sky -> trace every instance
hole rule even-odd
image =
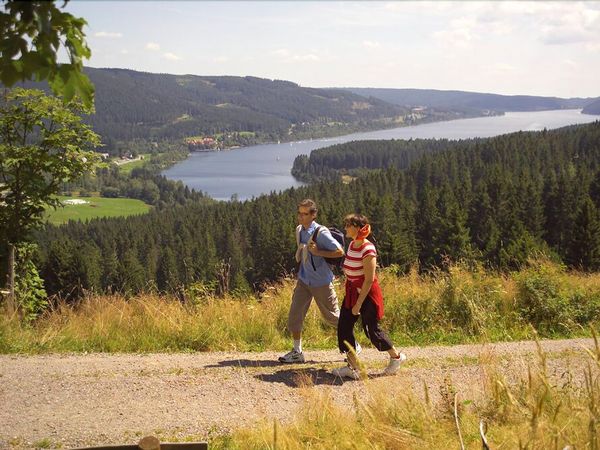
[[[64,10],[87,20],[86,35],[93,56],[85,64],[94,67],[125,68],[156,73],[251,76],[292,81],[304,87],[355,87],[414,88],[565,97],[600,97],[600,1],[584,2],[541,1],[533,2],[477,2],[331,2],[319,1],[296,2],[106,1],[71,0]]]

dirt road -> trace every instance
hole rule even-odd
[[[342,357],[335,351],[308,351],[306,364],[289,366],[276,363],[278,353],[249,353],[143,354],[93,354],[26,356],[0,356],[0,448],[71,447],[89,445],[135,443],[144,435],[155,434],[163,441],[187,438],[204,440],[217,433],[251,425],[262,418],[290,421],[310,391],[329,390],[341,404],[350,404],[353,393],[365,396],[364,381],[343,381],[330,375],[329,370],[342,364]],[[463,399],[476,398],[481,393],[484,377],[481,361],[494,361],[511,376],[521,376],[536,359],[536,346],[533,341],[482,345],[466,345],[447,347],[404,348],[409,359],[398,375],[391,377],[377,377],[386,362],[386,355],[367,348],[362,354],[370,376],[368,384],[386,383],[395,389],[410,389],[422,396],[425,382],[433,394],[448,376]],[[548,355],[549,372],[559,380],[568,367],[574,373],[580,372],[587,359],[584,347],[593,348],[593,341],[588,339],[542,341],[542,347]]]

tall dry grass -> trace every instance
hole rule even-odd
[[[540,349],[537,363],[531,365],[525,373],[510,382],[497,366],[489,361],[481,361],[485,374],[482,395],[473,401],[461,401],[460,397],[453,397],[454,405],[444,404],[445,398],[433,404],[427,397],[417,397],[412,389],[390,392],[388,385],[365,382],[366,400],[360,400],[355,396],[352,404],[344,405],[334,399],[334,390],[324,392],[311,390],[298,416],[289,424],[266,422],[255,428],[236,431],[229,435],[215,438],[210,443],[210,449],[242,449],[297,450],[310,448],[315,450],[344,449],[461,449],[461,444],[468,449],[483,449],[483,438],[489,447],[495,449],[554,449],[600,449],[600,348],[596,339],[596,347],[590,351],[582,383],[557,383],[557,379],[548,375],[546,356]],[[576,378],[575,374],[569,374],[569,379]]]
[[[89,296],[75,305],[59,304],[32,323],[25,323],[0,314],[0,353],[31,352],[81,352],[86,351],[117,352],[198,351],[233,350],[242,351],[265,350],[284,350],[290,345],[286,327],[288,309],[295,281],[288,279],[270,287],[259,297],[232,297],[218,298],[202,290],[191,291],[184,303],[173,297],[150,294],[129,298],[118,296]],[[562,337],[586,335],[589,324],[597,324],[600,318],[600,274],[590,275],[565,271],[562,267],[548,261],[532,261],[528,267],[517,273],[503,274],[459,266],[425,276],[413,272],[399,277],[391,270],[382,270],[379,275],[385,298],[384,324],[397,346],[516,340],[532,337],[530,323],[544,337]],[[307,348],[334,348],[336,344],[335,330],[322,322],[315,306],[309,311],[303,335]],[[341,297],[342,285],[337,285],[338,291]]]

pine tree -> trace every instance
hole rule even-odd
[[[582,203],[578,209],[567,253],[567,262],[571,265],[587,271],[595,271],[600,269],[600,220],[598,216],[598,211],[591,199],[587,198]]]

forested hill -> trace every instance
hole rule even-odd
[[[423,106],[431,108],[461,110],[466,112],[487,110],[496,112],[515,111],[532,111],[562,109],[581,109],[599,98],[571,98],[567,99],[554,97],[547,97],[520,95],[505,95],[448,90],[408,89],[362,88],[343,88],[346,90],[367,97],[377,98],[390,103],[407,107]],[[591,112],[589,114],[599,114]]]
[[[306,182],[316,182],[324,180],[341,180],[344,175],[353,176],[359,176],[371,170],[388,168],[405,169],[427,153],[435,153],[453,148],[459,148],[464,146],[466,141],[458,141],[443,139],[425,139],[397,140],[354,141],[314,150],[309,155],[300,155],[295,158],[291,171],[292,175],[299,180]]]
[[[600,115],[600,98],[592,103],[588,104],[584,109],[583,107],[582,113],[588,114],[599,115]]]
[[[444,139],[425,139],[397,140],[355,141],[331,146],[311,151],[310,156],[300,155],[295,158],[292,169],[292,173],[297,179],[307,182],[318,182],[324,180],[342,180],[344,175],[354,177],[363,175],[373,170],[392,168],[403,170],[408,168],[416,161],[425,155],[462,148],[469,142],[485,142],[485,140],[477,139],[457,141]]]
[[[423,270],[442,265],[447,261],[466,260],[505,270],[518,268],[537,252],[542,252],[573,267],[588,270],[600,270],[600,122],[591,124],[537,132],[520,132],[491,138],[454,142],[452,147],[437,153],[425,153],[405,170],[389,169],[366,175],[350,183],[327,182],[260,197],[252,201],[209,204],[201,203],[156,210],[147,215],[132,218],[94,220],[87,223],[71,223],[61,228],[50,227],[37,238],[40,246],[38,263],[49,293],[81,295],[87,290],[133,292],[155,289],[182,293],[191,288],[226,291],[256,288],[293,270],[294,231],[297,202],[306,197],[313,197],[320,205],[319,223],[340,226],[344,215],[354,211],[366,213],[371,219],[380,262],[384,266],[394,264],[401,271],[416,263]]]
[[[379,127],[384,128],[386,120],[391,123],[410,112],[405,107],[389,104],[376,98],[366,99],[356,94],[341,90],[305,88],[289,81],[273,80],[250,77],[181,75],[147,73],[121,69],[105,69],[85,68],[86,72],[96,87],[96,112],[90,119],[94,129],[106,139],[125,140],[136,138],[174,138],[240,131],[260,133],[270,140],[286,139],[290,135],[308,128],[334,126],[338,123],[363,124],[380,121]]]

